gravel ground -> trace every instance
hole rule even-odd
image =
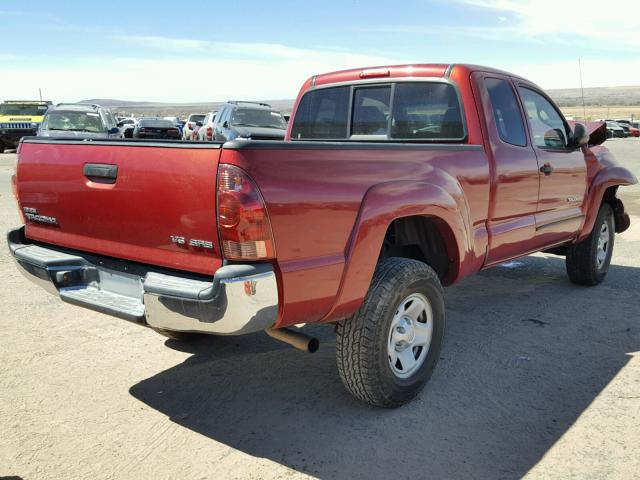
[[[209,338],[186,347],[133,324],[64,304],[23,279],[13,266],[4,242],[0,247],[0,328],[3,333],[0,351],[0,476],[16,475],[25,479],[126,478],[182,479],[223,478],[389,478],[640,478],[640,323],[640,216],[634,216],[631,230],[617,237],[612,266],[605,283],[595,288],[576,287],[567,281],[562,258],[539,254],[486,271],[446,290],[448,328],[441,361],[427,389],[410,405],[391,411],[370,408],[354,401],[341,386],[334,361],[334,337],[331,329],[323,326],[309,328],[323,341],[319,352],[309,356],[259,334],[242,337]],[[0,155],[0,228],[5,230],[19,223],[9,184],[15,154]],[[619,160],[640,175],[640,140],[630,139],[607,142]],[[631,212],[640,215],[640,186],[621,193]]]

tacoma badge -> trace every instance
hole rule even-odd
[[[30,221],[42,223],[52,225],[59,225],[56,217],[41,215],[37,214],[37,209],[29,207],[24,207],[23,209],[25,217]]]

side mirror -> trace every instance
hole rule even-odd
[[[227,129],[229,128],[229,124],[228,121],[225,121],[222,126],[223,126],[223,128]]]
[[[107,133],[111,135],[120,133],[119,129],[118,127],[114,127],[110,129],[109,129]]]
[[[121,128],[122,126],[123,128],[124,124],[123,122],[119,122],[117,125],[117,127]]]
[[[574,127],[573,134],[573,145],[577,148],[587,145],[589,142],[590,136],[585,126],[580,123],[576,123]]]
[[[551,129],[544,133],[544,142],[546,147],[553,148],[566,148],[567,146],[565,143],[565,134],[562,130],[558,129]]]

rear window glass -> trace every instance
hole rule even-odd
[[[142,119],[139,123],[140,127],[163,128],[170,128],[175,126],[172,121],[161,119]]]
[[[350,87],[335,87],[312,91],[304,95],[297,109],[291,135],[291,139],[346,139],[347,131]]]
[[[320,89],[309,92],[303,96],[296,112],[291,134],[291,140],[308,139],[343,140],[350,136],[355,140],[366,140],[363,135],[379,141],[380,136],[396,140],[415,141],[462,141],[465,136],[463,117],[457,93],[453,85],[447,83],[431,82],[409,82],[370,86],[354,86],[353,99],[349,98],[352,90],[349,86]],[[350,101],[353,101],[350,128],[349,121]]]
[[[385,86],[379,87],[359,88],[355,90],[354,99],[352,125],[352,135],[388,135],[389,106],[391,97],[391,86]]]
[[[96,133],[105,131],[106,129],[99,114],[94,112],[62,111],[53,111],[48,113],[44,120],[42,128],[45,130],[71,131],[90,132]]]
[[[461,140],[465,137],[461,110],[458,98],[454,87],[450,84],[433,82],[431,83],[397,83],[395,90],[393,108],[391,137],[395,139],[418,140]]]
[[[240,126],[261,128],[286,129],[286,123],[280,113],[275,111],[264,109],[238,108],[233,113],[230,123],[234,126]]]
[[[15,103],[13,104],[0,104],[0,115],[32,116],[41,116],[45,114],[48,108],[48,105],[22,104]]]
[[[189,121],[192,122],[200,122],[204,119],[205,115],[192,115],[189,117]]]

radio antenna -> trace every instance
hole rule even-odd
[[[582,75],[581,60],[580,58],[578,59],[579,63],[579,70],[580,84],[582,100],[583,112],[583,117],[585,121],[587,120],[586,115],[586,110],[584,92]]]

